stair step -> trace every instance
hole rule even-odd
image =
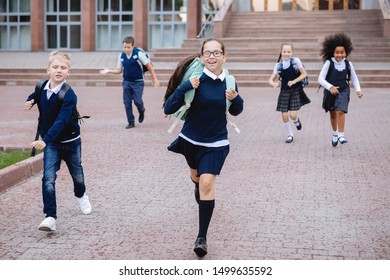
[[[378,10],[353,10],[347,12],[343,11],[283,12],[232,12],[230,18],[226,36],[222,39],[225,45],[227,57],[226,66],[236,78],[239,88],[246,87],[269,87],[268,80],[278,57],[282,43],[292,43],[294,47],[294,55],[300,58],[305,65],[309,75],[310,87],[318,87],[317,79],[323,63],[320,55],[321,43],[325,35],[343,30],[352,38],[354,49],[349,58],[355,66],[362,88],[376,87],[381,88],[390,87],[390,38],[383,37],[381,23],[382,13]],[[155,49],[150,51],[152,61],[161,86],[165,87],[178,62],[182,59],[199,52],[203,38],[191,38],[183,41],[181,48]],[[72,68],[71,76],[67,79],[72,86],[122,86],[122,75],[99,75],[99,69],[91,68],[86,69]],[[36,68],[0,69],[0,85],[24,85],[34,87],[38,79],[47,79],[45,65]],[[145,86],[151,86],[151,77],[148,72],[145,76]],[[113,52],[112,56],[114,62],[118,54]],[[95,51],[94,56],[99,60],[99,53]]]

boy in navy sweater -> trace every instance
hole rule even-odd
[[[146,55],[141,49],[134,47],[134,37],[128,36],[123,39],[123,52],[119,55],[116,69],[110,69],[106,68],[100,71],[101,74],[113,73],[114,74],[119,74],[123,72],[123,100],[128,123],[125,129],[133,128],[135,125],[135,119],[133,112],[132,103],[134,103],[139,113],[138,122],[142,123],[144,119],[145,109],[143,99],[142,100],[144,85],[144,74],[143,65],[147,68],[151,75],[152,79],[152,85],[155,87],[159,87],[159,82],[149,58]]]
[[[47,70],[50,80],[44,83],[41,89],[40,96],[35,92],[28,97],[25,106],[25,110],[30,110],[34,104],[39,102],[40,118],[39,133],[42,139],[32,142],[31,146],[37,149],[44,149],[44,166],[42,182],[43,210],[46,217],[39,226],[39,230],[48,231],[52,231],[56,230],[57,211],[55,181],[57,172],[60,168],[61,160],[64,160],[67,165],[74,184],[74,193],[78,200],[82,214],[90,214],[92,209],[88,197],[85,192],[86,188],[84,182],[83,168],[81,164],[81,148],[80,127],[78,123],[78,119],[73,116],[77,101],[77,96],[71,87],[67,90],[61,105],[58,99],[58,94],[61,88],[63,87],[70,72],[70,59],[69,55],[58,51],[52,51],[49,56],[49,64]]]
[[[235,116],[243,111],[243,100],[238,93],[237,85],[232,89],[226,90],[226,77],[222,66],[226,60],[224,43],[216,39],[210,38],[204,41],[201,47],[200,59],[205,66],[202,74],[199,78],[195,76],[186,81],[176,88],[175,86],[169,87],[164,98],[164,113],[173,115],[184,103],[185,92],[195,88],[195,94],[179,137],[167,149],[176,153],[183,154],[189,167],[191,179],[195,184],[195,196],[199,206],[199,229],[194,248],[195,253],[200,257],[206,256],[208,247],[206,236],[213,212],[215,201],[215,184],[216,176],[219,175],[229,151],[226,109],[226,99],[232,101],[228,112]],[[182,62],[171,77],[172,83],[176,85],[182,78],[175,74],[186,67]]]

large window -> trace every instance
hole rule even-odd
[[[149,11],[149,41],[148,39],[149,44],[148,48],[158,48],[179,47],[187,35],[187,0],[150,0],[148,9]]]
[[[81,49],[81,0],[46,0],[45,5],[45,46],[46,49]]]
[[[97,0],[96,6],[97,8],[96,17],[96,50],[116,50],[121,49],[122,43],[122,39],[126,36],[131,36],[134,34],[133,5],[133,0]]]
[[[0,50],[31,50],[30,12],[30,0],[0,0]]]

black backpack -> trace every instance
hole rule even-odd
[[[47,80],[39,80],[36,85],[34,90],[36,98],[35,97],[34,104],[37,104],[39,110],[39,114],[41,114],[41,110],[40,105],[41,107],[40,101],[43,84],[44,85],[49,81]],[[65,95],[67,91],[71,88],[69,84],[65,83],[64,83],[58,93],[58,103],[60,107],[62,106]],[[90,116],[81,116],[79,112],[76,107],[72,113],[72,119],[75,119],[82,123],[84,118],[90,118]],[[40,121],[40,117],[39,115],[39,119]]]

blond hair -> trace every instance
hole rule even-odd
[[[50,66],[54,59],[58,59],[68,64],[69,69],[70,67],[70,55],[66,53],[55,50],[56,51],[52,51],[49,55],[49,60],[48,65]]]

